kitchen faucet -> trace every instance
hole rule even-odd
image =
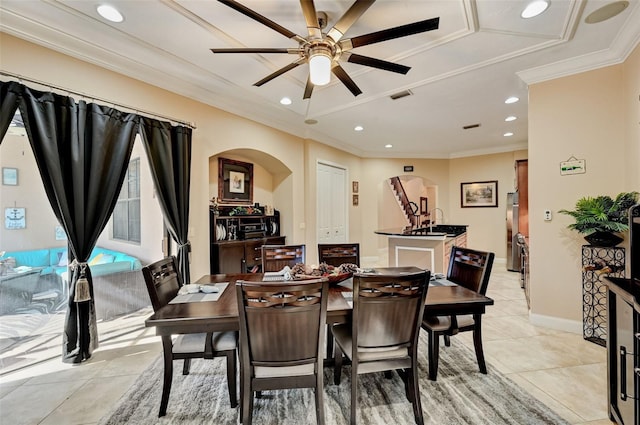
[[[436,222],[437,216],[437,211],[440,211],[442,220],[444,223],[444,213],[442,209],[438,208],[433,208],[429,213],[430,220],[429,221],[429,231],[432,232],[433,227],[435,220]],[[431,214],[435,212],[436,214],[434,214],[433,219]]]

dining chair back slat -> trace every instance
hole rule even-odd
[[[318,244],[318,253],[319,263],[323,263],[334,266],[339,266],[346,263],[353,264],[360,266],[360,260],[359,243],[343,243],[339,244]]]
[[[270,272],[281,271],[286,266],[292,267],[296,264],[301,263],[305,263],[305,244],[299,245],[264,245],[261,247],[262,253],[262,268],[263,272]]]

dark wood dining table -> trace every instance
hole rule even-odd
[[[227,287],[217,301],[212,301],[169,304],[163,307],[146,319],[145,327],[156,327],[156,335],[167,336],[178,334],[239,330],[239,319],[235,287],[236,280],[262,281],[263,273],[249,273],[247,274],[227,274],[205,275],[193,283],[201,285],[209,285],[222,282],[228,282]],[[427,294],[425,313],[436,315],[473,314],[479,321],[487,305],[493,305],[492,299],[463,287],[444,281],[436,281],[430,287]],[[352,308],[342,293],[352,291],[348,284],[331,285],[327,306],[327,323],[346,323],[349,319]],[[384,271],[396,271],[403,268],[380,268],[375,270],[384,273]]]

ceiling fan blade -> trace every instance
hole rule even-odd
[[[342,55],[340,59],[348,62],[357,64],[376,68],[388,71],[402,74],[406,74],[411,68],[406,66],[382,60],[370,57],[360,55],[353,53],[346,52]]]
[[[296,61],[291,63],[280,69],[276,71],[259,81],[252,85],[259,87],[266,83],[283,74],[295,68],[301,64],[305,62],[304,58],[301,58]]]
[[[299,42],[305,42],[304,38],[303,38],[262,15],[243,5],[234,0],[217,0],[220,2],[243,14],[248,17],[253,19],[274,30],[278,32],[288,38],[297,40]]]
[[[279,53],[298,54],[302,52],[302,50],[297,48],[213,48],[209,49],[214,53]]]
[[[354,96],[357,96],[362,93],[362,92],[352,79],[348,75],[344,70],[339,64],[335,64],[332,69],[333,74],[351,91]]]
[[[312,38],[322,39],[322,35],[318,19],[317,14],[313,0],[300,0],[301,7],[305,18],[309,36]]]
[[[307,81],[304,92],[303,99],[307,99],[311,98],[312,93],[314,88],[314,86],[311,82],[310,78],[308,78]]]
[[[357,0],[352,5],[342,16],[336,24],[328,31],[327,35],[337,43],[347,31],[376,0]]]
[[[339,43],[343,50],[348,50],[352,48],[363,46],[406,36],[437,29],[439,26],[439,17],[430,19],[409,24],[391,28],[343,40]]]

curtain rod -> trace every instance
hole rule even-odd
[[[139,108],[133,107],[115,102],[105,99],[79,92],[34,79],[20,75],[0,70],[0,75],[2,75],[17,79],[19,82],[26,81],[47,87],[50,89],[54,89],[79,96],[83,98],[101,102],[109,104],[134,111],[134,112],[165,120],[174,122],[191,128],[196,129],[195,123],[185,121],[143,110]]]

